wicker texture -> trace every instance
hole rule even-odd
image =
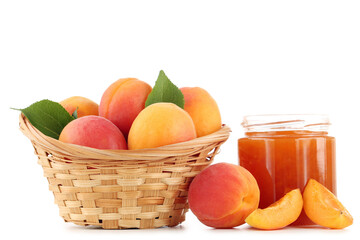
[[[187,196],[189,184],[196,175],[213,161],[214,157],[219,151],[219,147],[228,139],[230,131],[229,127],[225,126],[213,134],[185,142],[152,149],[136,150],[102,150],[64,143],[44,135],[30,124],[24,116],[20,114],[20,129],[31,141],[35,149],[35,153],[49,183],[49,188],[54,194],[55,202],[59,207],[61,217],[67,222],[83,225],[98,225],[105,229],[132,228],[155,228],[165,226],[173,226],[177,225],[185,220],[185,214],[188,210]]]

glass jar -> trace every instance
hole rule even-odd
[[[336,194],[335,144],[335,138],[328,135],[328,130],[330,123],[327,115],[304,115],[256,115],[244,117],[243,125],[245,132],[245,137],[238,140],[238,146],[239,164],[251,172],[257,180],[260,190],[260,201],[259,208],[265,208],[279,199],[292,189],[298,188],[302,191],[308,180],[312,178],[318,181],[335,194]],[[312,223],[303,212],[299,218],[293,225],[310,225]]]

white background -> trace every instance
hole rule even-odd
[[[223,238],[244,239],[248,238],[301,239],[312,237],[335,239],[351,239],[360,234],[359,222],[360,212],[359,198],[360,100],[358,84],[360,77],[360,1],[187,1],[20,1],[12,0],[0,2],[0,38],[1,170],[0,174],[1,228],[0,235],[13,239],[23,237],[33,237],[37,239],[97,239],[101,238],[126,239],[144,238],[148,239]],[[99,102],[103,92],[112,82],[123,77],[136,77],[153,85],[161,68],[177,86],[199,86],[205,88],[217,101],[221,111],[223,121],[233,129],[231,136],[214,162],[237,163],[237,151],[236,140],[243,135],[240,124],[244,115],[271,113],[322,113],[329,114],[333,124],[331,134],[337,138],[337,169],[338,197],[352,214],[355,220],[352,226],[344,230],[304,229],[287,229],[276,231],[258,231],[250,229],[246,224],[231,230],[213,230],[201,224],[190,211],[187,215],[187,220],[179,227],[150,230],[124,230],[116,231],[85,228],[62,222],[48,187],[30,143],[18,129],[18,112],[8,109],[12,107],[25,107],[36,101],[46,98],[57,101],[76,95],[84,96]]]

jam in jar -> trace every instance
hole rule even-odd
[[[335,142],[335,138],[328,135],[328,129],[330,124],[328,116],[324,115],[304,115],[256,115],[244,117],[243,125],[245,132],[245,137],[238,139],[238,146],[239,164],[251,172],[256,179],[260,190],[260,199],[259,208],[265,208],[279,199],[292,189],[299,188],[302,192],[309,178],[317,180],[336,195]],[[302,211],[299,218],[293,225],[311,225],[312,223]]]

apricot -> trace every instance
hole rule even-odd
[[[116,125],[121,131],[125,137],[127,137],[132,124],[134,120],[137,116],[145,107],[145,102],[148,96],[152,89],[150,85],[146,83],[135,78],[125,78],[118,80],[109,86],[104,93],[101,100],[99,108],[99,115],[108,119]]]
[[[119,129],[110,121],[102,117],[98,116],[85,116],[80,118],[79,118],[72,121],[65,126],[60,135],[59,140],[63,142],[75,144],[94,148],[101,149],[127,149],[126,141],[123,135]]]
[[[310,179],[305,187],[303,194],[304,204],[304,210],[307,216],[315,223],[324,227],[337,229],[341,229],[346,227],[352,225],[353,221],[352,217],[345,207],[340,202],[335,195],[324,186],[315,180],[314,179]]]
[[[186,141],[196,138],[196,134],[195,127],[191,118],[188,113],[173,103],[167,103],[161,102],[152,104],[141,111],[134,121],[130,130],[128,138],[128,145],[129,149],[136,149],[153,148]]]
[[[185,103],[184,108],[190,115],[194,122],[198,138],[199,137],[204,136],[214,132],[221,128],[221,117],[219,109],[217,103],[207,91],[199,87],[185,87],[180,89],[184,96]]]
[[[79,96],[74,96],[66,99],[60,102],[59,103],[70,113],[68,114],[72,115],[76,109],[77,111],[77,118],[89,115],[99,115],[98,111],[99,105],[91,100],[87,98]]]
[[[249,171],[242,167],[237,165],[226,163],[219,163],[210,166],[203,170],[195,177],[190,185],[188,196],[189,206],[191,210],[202,223],[210,227],[217,228],[230,228],[238,226],[244,223],[245,218],[258,207],[260,194],[258,186],[256,181]]]
[[[302,210],[303,205],[303,201],[301,193],[299,189],[296,189],[291,191],[286,194],[280,199],[268,207],[264,209],[257,209],[248,216],[245,221],[251,226],[255,228],[269,230],[279,229],[285,227],[290,224],[294,222],[299,216]]]

